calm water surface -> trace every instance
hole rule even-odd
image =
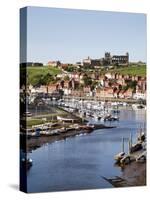
[[[109,177],[116,176],[120,176],[122,172],[120,168],[114,165],[114,155],[121,151],[121,145],[122,137],[126,138],[125,141],[125,148],[128,152],[128,139],[131,133],[133,137],[133,142],[136,141],[137,134],[136,133],[139,126],[144,124],[145,118],[145,111],[121,111],[120,116],[120,122],[112,122],[111,125],[115,125],[118,127],[114,129],[109,129],[95,130],[90,134],[77,136],[63,140],[52,143],[47,144],[35,150],[29,155],[33,160],[33,165],[28,172],[27,180],[28,186],[28,192],[43,192],[63,190],[93,189],[96,188],[108,188],[113,187],[102,178],[102,176]],[[108,126],[110,123],[107,122]]]

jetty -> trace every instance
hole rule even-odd
[[[111,178],[107,178],[102,176],[102,178],[108,182],[115,187],[120,187],[124,186],[125,187],[130,186],[134,186],[134,185],[130,183],[129,184],[127,180],[121,177],[117,176]]]

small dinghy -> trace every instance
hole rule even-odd
[[[24,168],[25,166],[27,169],[31,169],[30,168],[33,164],[33,162],[31,158],[23,158],[22,157],[21,162]]]

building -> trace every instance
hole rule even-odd
[[[133,98],[136,99],[141,100],[139,99],[146,100],[146,92],[140,91],[136,91],[138,92],[134,93]]]
[[[60,61],[50,61],[46,64],[48,64],[48,66],[57,67],[61,65]]]
[[[88,67],[97,68],[101,66],[108,66],[119,65],[123,65],[128,66],[129,62],[129,55],[128,51],[125,55],[113,55],[112,57],[110,52],[105,52],[104,58],[94,59],[92,59],[89,57],[85,59],[83,59],[83,67]]]
[[[57,84],[49,84],[47,88],[47,92],[50,93],[51,93],[55,92],[59,90],[59,84],[55,83]]]
[[[80,74],[75,72],[68,74],[69,78],[72,79],[73,79],[78,82],[80,81]]]
[[[111,64],[114,65],[124,65],[128,66],[129,62],[129,53],[128,52],[124,55],[116,55],[112,56],[111,60]]]
[[[106,66],[107,65],[112,65],[112,60],[110,52],[105,52],[105,56],[102,60],[102,64]]]
[[[110,52],[105,52],[105,56],[103,60],[103,65],[126,65],[126,67],[129,63],[129,53],[128,52],[124,55],[115,55],[111,56]]]
[[[89,55],[87,59],[83,59],[83,65],[84,67],[88,67],[91,66],[91,57],[90,59]]]
[[[96,97],[100,97],[105,98],[105,97],[109,98],[113,98],[114,96],[114,89],[112,88],[108,88],[100,89],[102,88],[97,88],[96,91],[95,95]]]
[[[133,89],[129,88],[128,87],[128,91],[127,89],[123,94],[124,98],[131,99],[133,98]]]

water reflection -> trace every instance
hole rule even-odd
[[[34,163],[32,167],[28,173],[28,192],[44,192],[48,191],[69,190],[101,188],[113,187],[101,177],[104,176],[108,177],[111,176],[121,175],[123,169],[118,167],[114,163],[114,155],[121,151],[121,145],[122,137],[126,138],[125,139],[125,151],[128,152],[128,139],[132,133],[133,138],[133,142],[135,141],[137,136],[136,133],[139,125],[144,123],[145,119],[145,112],[125,111],[121,111],[120,116],[120,122],[111,122],[112,124],[116,124],[117,128],[113,129],[107,129],[95,130],[92,134],[82,135],[84,134],[65,140],[57,141],[53,143],[44,145],[31,153],[30,156],[33,159]]]

